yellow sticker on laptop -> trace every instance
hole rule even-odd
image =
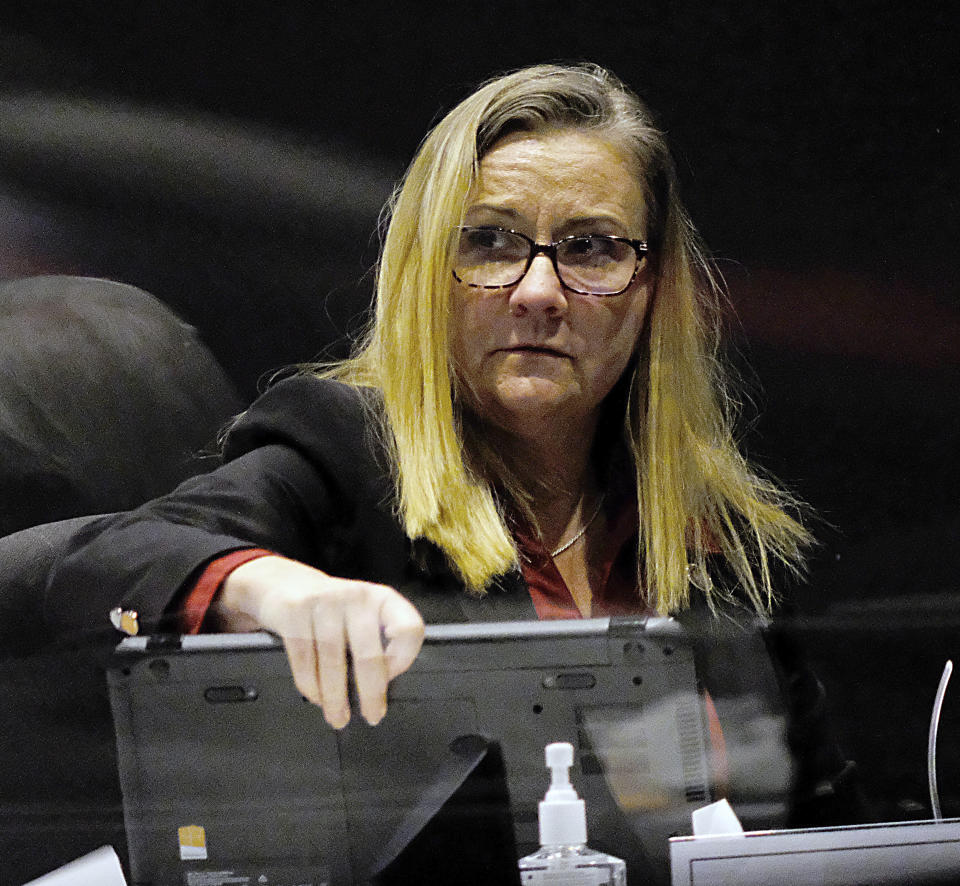
[[[178,828],[178,834],[181,860],[206,860],[208,857],[206,844],[205,829],[198,825],[189,825]]]

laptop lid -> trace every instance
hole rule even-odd
[[[709,800],[704,713],[691,646],[682,628],[672,619],[632,618],[428,626],[423,649],[411,669],[391,683],[387,717],[374,728],[355,718],[344,730],[333,731],[295,689],[282,645],[269,633],[128,639],[122,642],[107,673],[116,732],[132,880],[138,886],[203,886],[258,881],[278,886],[363,883],[379,878],[425,827],[459,796],[464,841],[477,839],[476,820],[488,831],[498,828],[497,790],[482,787],[500,770],[509,799],[510,846],[498,839],[511,863],[538,847],[537,806],[549,782],[542,749],[551,741],[570,741],[577,751],[572,780],[587,804],[589,845],[666,868],[669,835],[689,832],[690,811]]]

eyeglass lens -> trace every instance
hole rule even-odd
[[[571,289],[592,294],[610,294],[619,292],[628,286],[636,271],[638,255],[628,241],[600,235],[568,237],[556,243],[556,268],[564,285]],[[521,279],[529,266],[536,243],[515,232],[489,228],[462,228],[454,270],[458,279],[471,286],[498,288],[513,285]]]

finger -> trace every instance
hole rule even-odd
[[[316,648],[312,638],[295,637],[285,636],[283,640],[295,684],[299,692],[312,703],[319,705],[322,701],[321,690],[318,678],[318,666]]]
[[[333,727],[339,729],[347,725],[350,718],[350,712],[347,685],[346,641],[342,609],[316,606],[313,611],[313,629],[322,709],[326,720]]]
[[[366,594],[348,609],[346,623],[350,654],[353,665],[354,679],[361,715],[372,725],[378,723],[386,713],[386,695],[388,680],[388,669],[381,637],[381,628],[378,608],[373,599],[366,599]]]
[[[422,646],[425,630],[423,620],[416,608],[405,598],[397,594],[392,594],[382,602],[380,617],[386,642],[385,653],[387,664],[387,679],[391,680],[408,669],[417,657]]]

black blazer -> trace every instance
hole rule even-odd
[[[390,471],[372,417],[374,398],[342,383],[300,376],[279,382],[253,404],[226,437],[223,466],[211,473],[187,480],[173,492],[129,512],[105,516],[84,525],[54,565],[44,600],[44,620],[49,630],[58,635],[97,630],[107,625],[108,611],[117,605],[138,611],[142,627],[164,628],[178,597],[208,562],[224,553],[244,547],[263,547],[336,575],[384,583],[402,590],[430,623],[535,618],[535,611],[519,572],[505,577],[482,599],[465,593],[436,547],[422,540],[411,544],[397,519]]]

